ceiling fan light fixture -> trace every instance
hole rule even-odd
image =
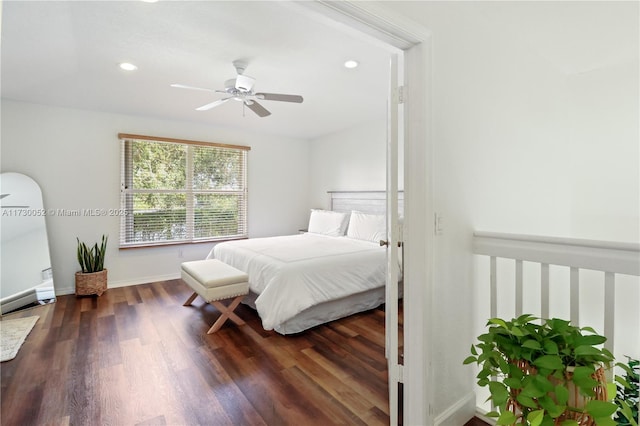
[[[241,91],[248,92],[252,89],[255,82],[254,78],[243,75],[239,75],[236,77],[235,84],[235,88]]]
[[[359,63],[355,60],[348,60],[344,62],[344,67],[349,69],[353,69],[357,67],[358,67]]]

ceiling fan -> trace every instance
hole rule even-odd
[[[268,93],[260,92],[254,92],[253,87],[254,87],[255,79],[244,74],[247,64],[242,61],[234,61],[233,64],[237,73],[237,77],[225,81],[223,90],[219,90],[196,87],[180,84],[171,84],[171,87],[195,90],[207,91],[217,93],[223,93],[228,96],[196,108],[199,111],[206,111],[221,105],[232,99],[240,101],[260,117],[265,117],[272,114],[260,104],[257,100],[277,101],[299,103],[303,103],[303,97],[298,95]]]

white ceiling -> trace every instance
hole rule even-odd
[[[44,104],[243,128],[247,130],[308,139],[313,138],[385,116],[387,95],[389,54],[382,49],[347,35],[285,2],[265,1],[250,2],[234,1],[168,2],[147,3],[140,1],[74,1],[52,2],[4,1],[2,12],[2,98]],[[244,74],[256,78],[255,91],[262,92],[296,94],[305,97],[302,104],[261,100],[262,105],[272,112],[271,116],[260,118],[240,103],[232,101],[208,111],[195,111],[196,107],[224,97],[220,94],[169,87],[174,83],[222,90],[224,81],[236,76],[232,61],[246,59],[249,64]],[[127,74],[116,66],[124,61],[136,64],[139,70]],[[357,59],[361,64],[355,71],[343,68],[344,60]]]
[[[160,1],[156,3],[137,1],[6,1],[2,3],[2,98],[22,101],[242,128],[248,130],[308,139],[317,137],[385,116],[388,78],[388,53],[381,49],[310,16],[306,9],[286,1]],[[373,3],[429,28],[436,16],[447,16],[455,22],[455,14],[463,11],[547,61],[561,73],[574,74],[638,60],[639,16],[637,1],[478,1],[468,2],[390,1]],[[255,91],[303,95],[303,104],[268,101],[261,102],[273,115],[261,119],[237,102],[230,101],[210,111],[194,111],[197,107],[219,98],[221,94],[172,88],[173,83],[217,89],[223,88],[224,81],[235,76],[232,61],[243,58],[250,63],[245,73],[257,79]],[[140,69],[126,74],[116,66],[123,61],[134,62]],[[361,66],[353,71],[341,65],[349,58],[360,60]]]

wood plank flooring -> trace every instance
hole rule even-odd
[[[55,304],[36,307],[2,317],[6,319],[35,315],[41,316],[15,359],[1,364],[1,425],[12,425],[275,425],[388,424],[387,369],[384,354],[384,312],[378,309],[320,326],[297,335],[284,336],[263,330],[257,314],[243,304],[235,311],[247,324],[240,327],[228,321],[216,334],[205,333],[220,313],[198,297],[191,308],[182,306],[191,291],[180,279],[136,286],[110,289],[100,297],[61,296]]]

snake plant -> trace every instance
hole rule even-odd
[[[78,243],[77,250],[77,258],[83,273],[90,273],[102,271],[104,268],[104,263],[108,238],[106,235],[102,235],[101,244],[95,243],[93,247],[89,247],[83,242],[76,238]]]

